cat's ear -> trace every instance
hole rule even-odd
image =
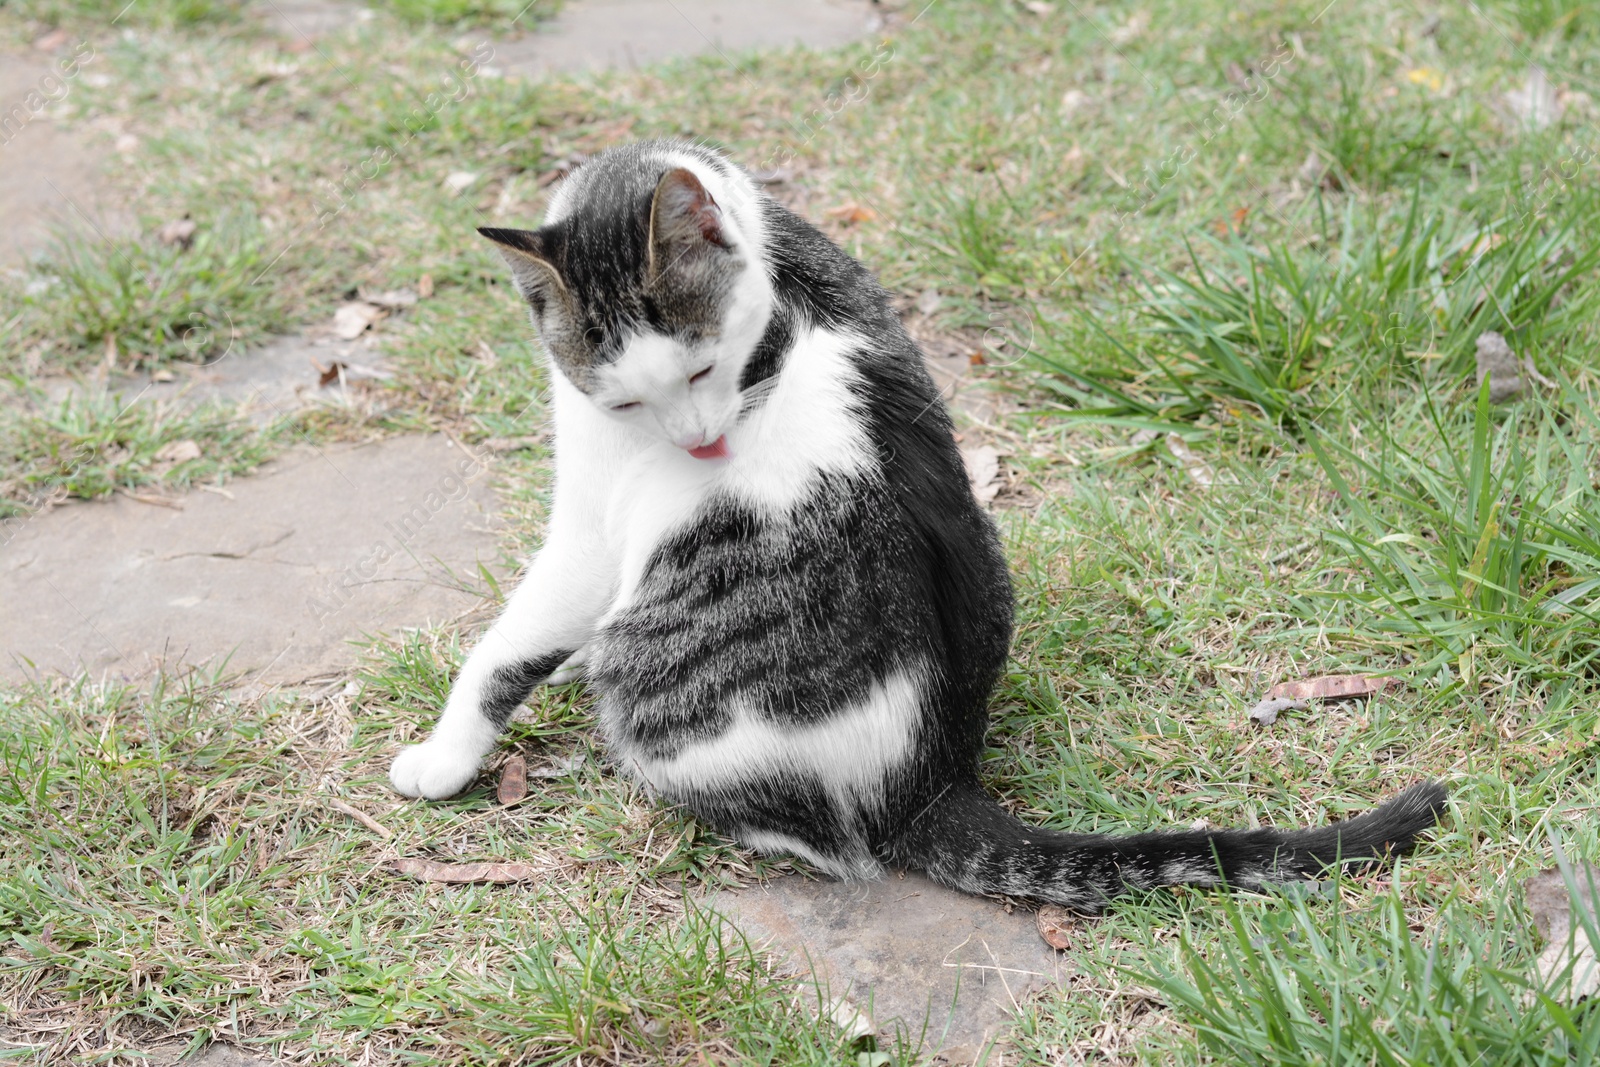
[[[478,232],[496,244],[498,249],[511,268],[516,285],[524,297],[542,313],[544,303],[549,297],[565,293],[566,286],[552,259],[547,240],[540,232],[490,227],[479,227]]]
[[[676,168],[666,172],[658,183],[652,200],[649,225],[649,272],[653,279],[659,272],[688,257],[713,249],[730,250],[732,246],[725,229],[726,223],[722,210],[710,193],[692,171],[685,168]]]

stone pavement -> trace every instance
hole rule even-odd
[[[222,663],[263,683],[292,683],[345,670],[356,658],[349,641],[366,634],[447,621],[479,604],[477,566],[497,562],[494,496],[487,486],[487,463],[440,436],[396,438],[370,445],[296,448],[254,476],[230,482],[219,492],[195,491],[163,507],[125,496],[64,506],[1,527],[0,612],[0,675],[15,679],[42,671],[141,678],[156,668]]]
[[[1018,1004],[1029,994],[1061,980],[1064,965],[1059,954],[1040,940],[1031,910],[1008,913],[998,902],[949,890],[916,873],[892,873],[883,881],[848,883],[791,876],[707,897],[704,905],[728,919],[756,947],[765,949],[816,992],[813,1007],[842,1021],[860,1011],[870,1031],[891,1038],[899,1028],[931,1063],[975,1064],[1004,1029]]]

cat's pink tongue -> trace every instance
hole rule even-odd
[[[712,443],[689,449],[689,454],[696,458],[705,460],[721,458],[727,458],[729,454],[725,435],[719,437]]]

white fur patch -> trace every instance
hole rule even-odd
[[[911,755],[922,716],[921,702],[924,685],[920,672],[900,671],[873,685],[866,699],[855,707],[841,708],[818,724],[798,727],[773,723],[746,706],[735,706],[732,725],[714,739],[686,746],[672,759],[653,759],[621,749],[622,764],[648,785],[667,797],[680,797],[697,790],[727,786],[767,776],[788,777],[801,773],[819,779],[841,812],[882,798],[884,778]]]
[[[823,871],[843,880],[871,880],[882,876],[882,865],[864,855],[851,861],[816,853],[806,843],[784,834],[743,828],[735,834],[740,843],[758,852],[769,855],[791,854],[800,857]]]
[[[860,377],[848,354],[861,343],[854,335],[816,328],[797,339],[765,401],[727,437],[733,457],[722,485],[761,511],[782,514],[811,492],[820,473],[859,475],[876,470],[878,459],[864,423],[866,403],[850,388]]]

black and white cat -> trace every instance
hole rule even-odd
[[[401,752],[390,770],[393,787],[410,797],[447,798],[470,784],[513,711],[537,684],[587,670],[613,761],[655,793],[759,851],[793,853],[840,877],[873,878],[888,864],[915,868],[959,889],[1039,898],[1093,913],[1124,889],[1180,884],[1250,887],[1317,874],[1336,862],[1371,862],[1406,850],[1442,813],[1444,788],[1421,783],[1369,813],[1323,830],[1174,831],[1118,838],[1056,832],[1020,823],[983,790],[977,776],[990,692],[1007,659],[1014,605],[996,528],[972,497],[947,414],[918,354],[871,275],[812,227],[765,196],[739,168],[705,147],[656,141],[610,150],[579,167],[558,190],[540,230],[482,229],[501,248],[551,357],[556,457],[555,501],[547,539],[499,619],[471,652],[431,738]]]

